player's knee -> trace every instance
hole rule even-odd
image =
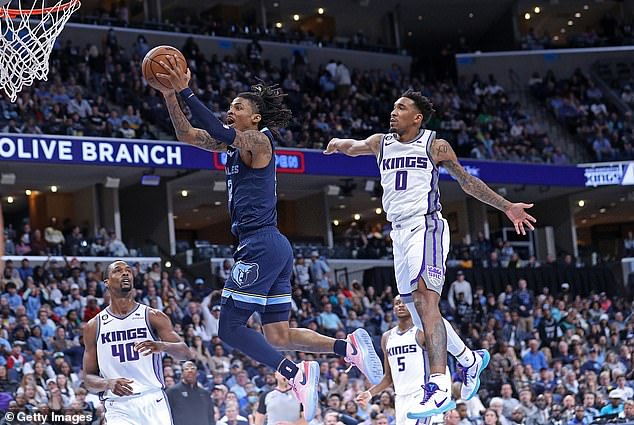
[[[423,291],[419,290],[414,296],[414,302],[417,310],[423,317],[439,315],[440,314],[439,305],[439,296],[436,292],[425,289]]]

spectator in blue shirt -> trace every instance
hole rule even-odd
[[[54,336],[56,328],[55,324],[49,317],[48,311],[42,308],[38,313],[38,318],[34,322],[35,324],[40,326],[44,340],[47,341],[50,337]]]
[[[42,305],[41,295],[41,291],[39,287],[35,286],[26,290],[23,295],[23,299],[25,300],[26,310],[26,314],[30,320],[35,320],[40,309]]]
[[[623,394],[621,390],[616,389],[609,392],[609,401],[610,403],[603,407],[600,411],[601,416],[608,415],[615,415],[621,413],[624,409],[623,398]]]
[[[586,370],[590,370],[594,371],[598,376],[601,371],[602,366],[598,359],[598,354],[596,348],[592,347],[589,352],[589,357],[587,361],[581,366],[581,373],[585,372]]]
[[[328,288],[329,284],[326,275],[330,270],[326,262],[319,257],[319,252],[314,250],[311,254],[310,274],[313,281],[319,287],[324,288]]]
[[[534,303],[534,297],[533,292],[527,289],[527,281],[524,279],[520,279],[518,282],[518,287],[517,291],[513,294],[512,301],[512,305],[517,308],[519,313],[521,317],[527,319],[530,323],[526,331],[532,331],[532,318]]]
[[[543,352],[539,350],[539,342],[535,339],[531,339],[529,342],[530,351],[523,356],[522,360],[525,365],[530,364],[535,371],[539,371],[543,368],[547,368],[548,364],[545,356]]]
[[[333,307],[331,303],[326,303],[324,306],[324,310],[319,316],[319,322],[321,326],[325,329],[327,333],[332,334],[336,333],[339,330],[344,328],[343,324],[340,319],[333,311]]]
[[[575,413],[573,417],[568,423],[568,425],[589,425],[590,423],[586,414],[584,406],[578,404],[575,408]]]
[[[18,270],[20,277],[23,282],[26,282],[27,278],[33,275],[33,270],[30,266],[28,258],[24,258],[21,263],[21,267]]]
[[[596,403],[596,395],[591,392],[587,392],[584,396],[584,404],[586,418],[591,422],[600,415],[599,410],[594,407]]]
[[[22,305],[22,299],[17,293],[17,285],[13,282],[8,282],[6,286],[7,293],[3,294],[1,298],[7,298],[9,306],[14,312],[17,307]]]

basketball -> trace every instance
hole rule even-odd
[[[185,73],[187,69],[187,65],[186,60],[182,53],[177,49],[171,46],[162,45],[154,48],[147,53],[142,63],[142,73],[149,85],[158,90],[172,87],[169,81],[164,78],[159,77],[155,74],[166,74],[167,72],[160,62],[168,63],[168,56],[175,56],[177,59],[177,66],[181,72]]]

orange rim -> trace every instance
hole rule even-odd
[[[25,15],[30,16],[37,15],[41,15],[63,11],[80,2],[80,0],[71,0],[69,2],[51,7],[45,8],[23,9],[8,9],[0,8],[0,18],[8,17],[12,19],[18,16]]]

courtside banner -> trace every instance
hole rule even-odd
[[[226,153],[211,152],[178,142],[59,136],[12,134],[0,134],[0,161],[6,161],[108,166],[121,166],[161,168],[213,170],[223,170],[226,163]],[[558,166],[542,164],[518,163],[499,161],[481,161],[462,159],[460,161],[468,172],[488,183],[578,187],[632,184],[634,180],[634,163],[604,164],[587,164],[576,166]],[[276,150],[276,166],[279,173],[372,178],[379,178],[377,159],[373,156],[348,157],[342,154],[323,155],[322,151],[281,148]],[[446,180],[452,179],[445,170],[440,168],[440,178]]]
[[[459,159],[468,173],[479,178],[488,183],[511,184],[523,184],[553,186],[584,187],[586,182],[583,169],[575,166],[559,166],[542,164],[518,163],[499,161],[480,161],[465,159]],[[320,151],[306,151],[304,156],[306,164],[306,174],[331,175],[353,177],[379,177],[377,159],[373,156],[348,157],[342,154],[335,154],[328,156],[323,155]],[[441,179],[448,180],[453,179],[443,167],[439,171]]]
[[[141,140],[129,140],[98,138],[83,138],[67,136],[54,136],[11,134],[0,134],[0,161],[10,161],[91,165],[144,167],[161,168],[209,168],[212,161],[212,153],[179,143],[160,142]]]
[[[615,163],[584,164],[580,166],[584,168],[585,186],[591,187],[615,185],[634,185],[634,162],[619,162]]]

